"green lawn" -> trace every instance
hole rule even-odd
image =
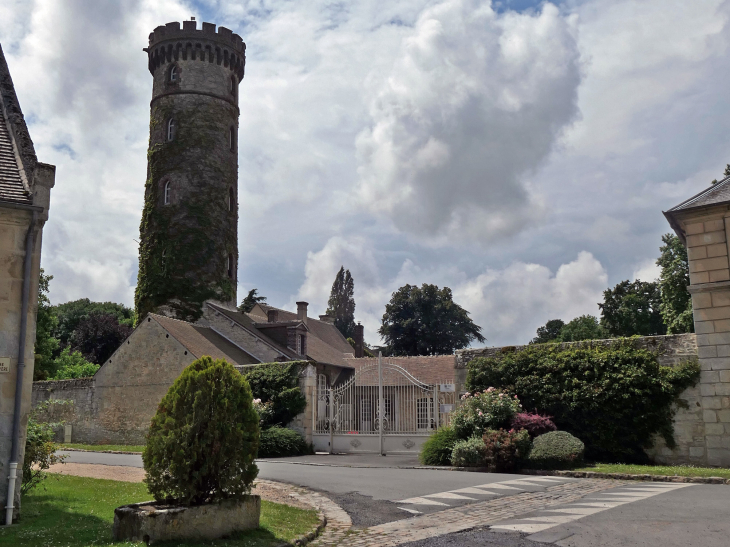
[[[68,448],[97,451],[133,452],[142,452],[145,446],[141,445],[93,445],[73,443],[60,443],[59,446],[61,449]]]
[[[43,546],[74,547],[98,545],[144,545],[128,543],[113,543],[111,539],[114,507],[152,499],[143,484],[60,475],[51,475],[42,485],[23,497],[20,523],[9,528],[0,527],[0,546],[34,547]],[[316,510],[308,511],[280,504],[262,501],[261,528],[224,540],[184,543],[174,542],[166,545],[186,547],[223,546],[268,547],[288,541],[312,530],[318,521]]]
[[[605,473],[642,474],[673,476],[702,477],[721,477],[726,479],[730,479],[730,469],[722,468],[707,468],[679,465],[681,466],[662,466],[618,464],[594,464],[594,465],[576,469],[574,471],[589,471]]]

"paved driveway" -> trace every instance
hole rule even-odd
[[[346,510],[361,533],[348,537],[343,545],[383,545],[408,544],[414,547],[444,547],[454,545],[532,546],[554,544],[563,547],[627,546],[668,547],[728,547],[730,543],[730,486],[609,481],[463,472],[417,468],[419,463],[412,458],[393,456],[317,456],[276,460],[259,460],[260,478],[289,483],[324,492]],[[141,456],[72,452],[69,462],[141,466]]]

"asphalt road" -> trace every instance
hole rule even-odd
[[[492,545],[507,547],[536,547],[542,545],[557,545],[561,547],[604,547],[627,546],[660,547],[730,547],[730,485],[694,485],[638,499],[531,534],[493,531],[487,528],[475,529],[412,543],[408,547],[438,547]],[[521,491],[541,490],[539,485],[530,484],[529,476],[474,473],[440,470],[403,468],[418,464],[411,459],[388,456],[316,456],[275,461],[259,459],[260,478],[281,481],[325,492],[351,515],[354,526],[365,527],[414,516],[407,509],[416,510],[420,514],[429,513],[482,501],[483,497],[468,493],[461,496],[468,499],[448,499],[433,497],[450,491],[480,487],[486,489],[498,483],[518,484]],[[68,452],[70,462],[142,467],[141,456],[77,452]],[[588,496],[580,501],[588,504],[612,496],[620,496],[626,487]],[[402,500],[423,498],[427,495],[436,505],[407,504]],[[549,511],[519,516],[538,523]],[[638,491],[659,483],[635,483],[630,487]]]

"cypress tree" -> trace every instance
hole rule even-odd
[[[331,293],[328,302],[327,314],[335,318],[335,325],[345,338],[349,338],[354,337],[355,329],[354,310],[355,312],[354,289],[354,282],[349,270],[345,270],[343,265],[338,273],[332,286]]]

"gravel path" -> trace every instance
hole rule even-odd
[[[95,464],[65,463],[53,465],[49,469],[50,473],[120,481],[125,482],[142,482],[145,476],[145,470],[133,467]],[[263,500],[277,503],[281,503],[304,509],[317,508],[313,503],[307,503],[293,487],[284,484],[266,480],[256,480],[252,494],[260,495]]]

